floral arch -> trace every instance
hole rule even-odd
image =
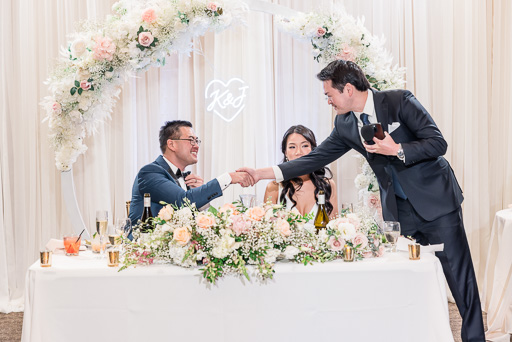
[[[397,88],[403,85],[403,69],[391,65],[392,57],[383,47],[384,39],[373,36],[364,26],[364,20],[354,18],[340,9],[331,13],[307,13],[296,12],[285,7],[256,0],[140,0],[122,0],[113,5],[113,13],[102,23],[84,22],[80,31],[72,34],[66,47],[62,49],[62,56],[47,81],[51,95],[44,98],[41,105],[46,109],[50,143],[55,153],[56,166],[62,173],[64,199],[76,230],[80,231],[85,227],[76,202],[72,175],[70,171],[78,156],[88,150],[83,140],[94,133],[97,126],[109,117],[124,81],[139,72],[164,65],[166,56],[175,53],[189,53],[192,48],[192,38],[203,35],[208,31],[219,32],[231,26],[243,24],[245,13],[249,10],[263,11],[274,15],[278,27],[299,39],[311,41],[313,49],[313,58],[320,63],[327,63],[335,59],[353,60],[362,68],[372,86],[378,89]]]

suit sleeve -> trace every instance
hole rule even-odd
[[[291,161],[278,165],[282,172],[285,180],[287,180],[307,174],[311,173],[327,165],[341,157],[344,154],[352,148],[345,143],[344,143],[341,135],[337,128],[337,124],[335,122],[335,127],[328,138],[323,141],[316,149],[307,155]],[[336,121],[337,123],[339,115],[337,116]]]
[[[139,190],[141,194],[146,193],[151,193],[152,201],[158,203],[161,201],[178,206],[179,207],[183,205],[184,198],[187,198],[191,203],[195,203],[198,209],[208,203],[212,200],[222,195],[222,191],[218,182],[216,179],[212,180],[200,187],[185,191],[167,175],[165,170],[156,164],[149,164],[142,168],[139,173],[138,180]]]
[[[431,116],[427,111],[414,96],[410,91],[405,91],[401,101],[400,119],[415,136],[417,140],[401,144],[406,158],[406,165],[414,164],[423,160],[436,158],[445,154],[447,149],[447,144],[443,136]]]

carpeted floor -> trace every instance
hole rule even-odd
[[[23,313],[16,313],[4,314],[0,313],[0,342],[19,342],[21,339],[22,326],[23,318]],[[460,316],[455,305],[450,303],[449,306],[450,319],[450,323],[454,337],[455,342],[461,342],[460,336],[460,332],[461,320]],[[486,330],[487,328],[485,323],[486,319],[486,315],[484,312],[484,324]]]

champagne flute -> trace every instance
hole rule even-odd
[[[389,243],[389,252],[396,252],[396,244],[401,231],[400,227],[400,223],[395,221],[384,221],[384,224],[383,229],[386,239]]]
[[[96,230],[100,237],[100,256],[103,257],[104,255],[104,247],[103,247],[106,242],[104,240],[107,232],[108,224],[108,211],[104,210],[97,210],[96,213]]]
[[[124,218],[120,219],[117,219],[115,229],[117,234],[121,236],[125,239],[129,236],[130,233],[132,228],[131,224],[131,220],[128,218]]]

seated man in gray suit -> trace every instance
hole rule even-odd
[[[165,123],[161,128],[159,135],[160,146],[162,153],[154,162],[142,167],[134,181],[130,209],[130,219],[134,225],[141,218],[144,205],[144,193],[151,193],[151,211],[156,217],[162,207],[160,200],[180,207],[186,198],[198,208],[204,206],[214,199],[221,196],[224,190],[231,184],[239,183],[243,186],[248,186],[253,184],[250,176],[244,172],[237,172],[225,173],[205,184],[203,178],[183,171],[188,166],[197,163],[197,155],[201,141],[196,137],[191,123],[187,121],[176,120]]]

